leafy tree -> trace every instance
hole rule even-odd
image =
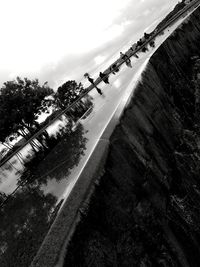
[[[26,78],[22,79],[17,76],[16,80],[5,82],[3,86],[0,90],[0,133],[1,139],[0,141],[4,141],[7,136],[18,133],[19,134],[26,138],[27,133],[32,134],[39,126],[38,122],[36,121],[41,111],[43,112],[47,112],[50,105],[51,104],[49,99],[46,100],[45,98],[53,93],[53,90],[45,83],[42,85],[40,85],[38,79],[32,80]]]
[[[55,95],[55,101],[58,106],[62,109],[64,109],[71,104],[83,93],[84,93],[85,89],[81,83],[77,84],[75,80],[69,80],[59,87]],[[84,114],[87,110],[87,109],[93,105],[91,101],[93,99],[89,96],[85,96],[85,98],[79,101],[74,108],[71,109],[66,115],[70,117],[74,120],[76,120]]]
[[[66,82],[59,87],[58,88],[56,95],[55,93],[56,100],[59,106],[63,109],[65,108],[72,103],[78,98],[80,94],[84,92],[84,89],[81,83],[77,84],[74,80],[70,80]]]

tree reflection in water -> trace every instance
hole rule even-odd
[[[75,131],[72,131],[71,128],[64,128],[59,132],[57,136],[47,140],[48,148],[49,149],[38,151],[35,155],[33,159],[25,165],[26,169],[24,173],[18,179],[18,190],[13,194],[6,196],[2,191],[0,194],[0,204],[3,203],[0,207],[0,266],[29,266],[41,244],[50,226],[55,218],[60,203],[56,205],[58,199],[52,193],[45,194],[43,190],[48,183],[48,181],[54,178],[58,181],[68,176],[72,168],[77,165],[86,147],[86,143],[87,139],[84,136],[84,130],[82,125],[79,125]]]
[[[44,195],[43,191],[37,186],[28,186],[23,187],[18,190],[15,195],[10,197],[6,205],[2,206],[0,210],[0,258],[1,266],[29,266],[32,260],[43,240],[51,224],[52,218],[55,217],[53,212],[56,204],[57,198],[51,194]]]
[[[84,130],[83,125],[79,124],[76,130],[72,131],[70,127],[65,127],[58,133],[56,137],[52,137],[48,141],[48,149],[46,150],[38,151],[33,159],[29,162],[25,164],[26,169],[22,176],[18,180],[18,185],[27,181],[29,183],[37,185],[46,185],[49,180],[54,178],[58,181],[66,177],[70,174],[70,170],[75,166],[77,166],[82,155],[84,155],[84,150],[86,149],[86,145],[87,139],[84,135]]]

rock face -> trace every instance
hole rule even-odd
[[[102,266],[137,266],[141,267],[150,266],[200,266],[200,128],[200,10],[196,10],[190,17],[156,52],[151,59],[142,80],[137,87],[134,97],[123,115],[110,140],[110,149],[105,167],[105,172],[95,190],[87,210],[85,211],[68,248],[65,261],[65,266],[87,267]]]

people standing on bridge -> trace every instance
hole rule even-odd
[[[116,72],[112,65],[111,65],[109,69],[109,70],[112,74],[116,75]]]
[[[144,35],[145,40],[148,40],[150,37],[152,35],[145,32]]]
[[[85,72],[84,77],[88,79],[88,80],[95,88],[100,95],[103,95],[102,90],[101,92],[101,88],[100,90],[96,85],[95,86],[94,79],[91,78],[87,72],[86,74]]]
[[[150,47],[153,47],[154,49],[155,45],[155,41],[153,40],[149,42]]]
[[[143,43],[142,39],[141,38],[137,41],[136,48],[139,48]]]
[[[139,58],[139,57],[135,52],[136,48],[136,44],[135,44],[133,45],[129,48],[129,49],[134,57]]]
[[[128,60],[129,58],[127,55],[121,52],[120,53],[120,58],[122,58],[124,60]]]
[[[105,74],[101,72],[99,74],[100,78],[105,82],[103,83],[109,84],[108,76]]]
[[[115,64],[111,65],[110,70],[113,74],[116,74],[116,72],[119,72],[119,68],[118,68],[117,64],[113,63]]]
[[[125,62],[128,67],[132,68],[131,60],[130,59]]]
[[[127,55],[122,53],[121,51],[120,53],[120,58],[124,60],[125,60],[125,62],[128,67],[132,67],[131,62],[131,61]]]
[[[129,49],[129,51],[134,52],[133,47],[132,49],[132,45]]]

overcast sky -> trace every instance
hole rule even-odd
[[[144,31],[148,32],[153,26],[155,27],[159,20],[169,12],[178,1],[176,0],[68,0],[0,0],[0,86],[6,81],[12,79],[18,76],[33,78],[39,78],[41,82],[48,81],[51,87],[55,88],[67,79],[73,79],[80,80],[85,72],[89,72],[94,69],[116,51],[126,42],[131,40],[134,42],[141,36]]]

